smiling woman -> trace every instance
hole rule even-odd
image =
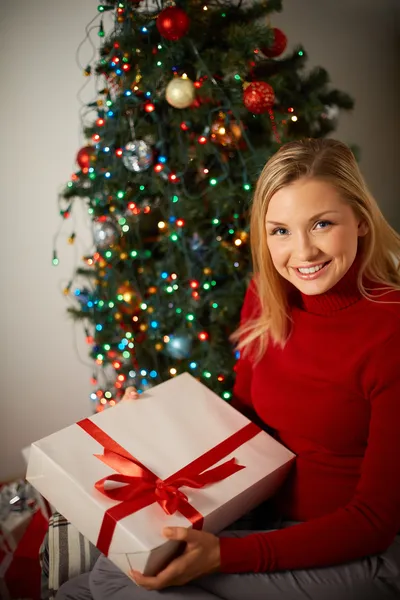
[[[57,600],[154,600],[161,597],[167,600],[239,600],[258,598],[269,600],[384,600],[400,598],[400,276],[396,261],[400,256],[400,238],[385,220],[367,188],[350,149],[336,140],[300,140],[283,146],[266,165],[257,183],[251,215],[251,240],[254,276],[244,300],[241,325],[235,336],[242,354],[237,362],[233,406],[240,411],[262,422],[275,438],[297,455],[293,469],[271,503],[257,507],[258,520],[251,531],[224,531],[218,537],[203,531],[173,527],[163,532],[167,538],[183,542],[183,552],[154,578],[132,572],[133,582],[102,556],[91,573],[60,587]]]
[[[388,290],[400,288],[400,276],[394,258],[400,256],[400,237],[387,222],[367,186],[351,150],[342,142],[331,139],[308,139],[286,144],[267,162],[259,178],[254,197],[251,215],[251,244],[254,276],[253,285],[257,290],[260,310],[257,316],[245,322],[232,338],[238,342],[238,348],[246,353],[251,349],[258,360],[265,351],[270,340],[283,346],[290,332],[290,297],[294,287],[306,295],[322,294],[337,284],[357,259],[358,268],[356,276],[359,293],[365,297],[371,296],[364,283],[372,281]],[[293,285],[285,285],[284,280]]]

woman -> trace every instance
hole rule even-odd
[[[244,413],[262,420],[273,432],[273,436],[297,455],[293,470],[267,510],[271,521],[260,531],[225,531],[218,537],[204,532],[175,527],[164,532],[167,538],[186,540],[186,550],[155,578],[132,572],[133,582],[102,556],[92,572],[68,583],[60,589],[57,599],[91,600],[154,600],[160,597],[170,600],[256,600],[355,599],[373,600],[400,598],[400,393],[400,276],[395,258],[400,256],[400,236],[389,226],[367,188],[350,149],[338,140],[306,140],[285,144],[266,164],[257,184],[252,208],[251,232],[254,278],[245,297],[240,330],[234,336],[241,352],[234,391],[234,405]],[[124,398],[135,397],[136,391],[130,388]]]

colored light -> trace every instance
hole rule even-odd
[[[198,337],[200,341],[205,341],[207,340],[209,336],[208,336],[207,332],[202,332],[200,333],[199,333]]]
[[[223,398],[227,400],[231,398],[231,393],[229,392],[224,392],[222,396],[223,396]]]
[[[171,375],[176,375],[177,371],[175,368],[171,368],[169,372],[170,372]]]
[[[198,143],[202,145],[206,144],[207,142],[207,137],[203,136],[200,136],[198,139]]]
[[[183,219],[179,219],[176,221],[176,225],[179,227],[183,227],[185,223]]]
[[[190,287],[193,289],[197,289],[199,286],[199,282],[195,280],[192,280],[190,283]]]
[[[146,103],[144,108],[147,113],[150,113],[154,111],[155,109],[155,105],[152,103]]]
[[[191,369],[195,369],[197,367],[197,363],[195,362],[191,362],[189,365],[189,366]]]
[[[215,186],[217,184],[217,180],[216,178],[212,178],[210,181],[210,185]]]
[[[105,122],[106,121],[102,118],[98,118],[96,122],[96,125],[99,126],[103,126]]]

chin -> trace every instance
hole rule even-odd
[[[295,282],[297,283],[292,282],[298,290],[302,293],[306,295],[319,295],[324,293],[330,290],[336,283],[336,281],[331,284],[329,283],[324,284],[321,282]]]

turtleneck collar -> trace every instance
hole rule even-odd
[[[359,259],[357,257],[350,268],[338,283],[326,292],[321,294],[313,295],[307,295],[300,292],[300,305],[302,309],[310,313],[321,315],[326,315],[331,314],[348,307],[359,301],[362,297],[357,285],[357,277],[359,269]]]

